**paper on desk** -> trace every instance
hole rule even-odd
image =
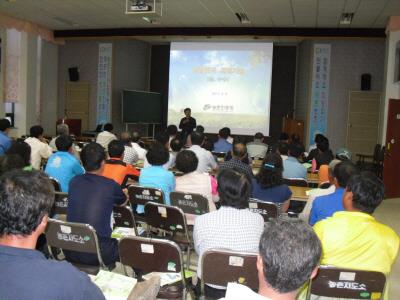
[[[107,300],[126,300],[137,281],[136,279],[119,274],[102,270],[95,276],[91,276],[92,281],[100,288],[104,295]]]
[[[133,228],[117,227],[113,230],[113,231],[111,235],[112,238],[121,239],[122,237],[131,236],[135,236],[135,233]]]
[[[312,164],[310,163],[303,163],[303,166],[307,169],[308,169],[312,167]]]
[[[162,286],[170,284],[172,284],[181,280],[181,274],[180,272],[176,273],[153,272],[145,275],[143,275],[143,279],[147,280],[154,276],[160,276],[161,282],[160,280],[160,285]],[[189,278],[193,276],[193,272],[191,271],[185,270],[185,272],[184,273],[186,278]]]

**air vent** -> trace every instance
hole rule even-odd
[[[340,25],[350,25],[354,16],[354,13],[343,13],[341,16],[340,21]]]
[[[251,23],[248,17],[245,13],[241,12],[239,13],[235,13],[235,14],[239,20],[242,24],[249,24]]]

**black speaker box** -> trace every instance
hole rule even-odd
[[[361,77],[361,90],[365,91],[370,90],[371,90],[371,75],[369,74],[362,74]]]
[[[77,67],[70,67],[72,68],[68,68],[69,76],[69,80],[73,82],[79,81],[79,71]]]

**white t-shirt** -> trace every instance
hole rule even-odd
[[[270,299],[265,297],[255,292],[248,287],[244,285],[236,283],[228,283],[227,289],[226,293],[225,298],[221,298],[220,300],[241,300],[245,299],[254,300],[272,300]]]

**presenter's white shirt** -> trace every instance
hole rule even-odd
[[[96,143],[100,144],[107,152],[108,150],[108,145],[111,141],[116,140],[117,140],[117,138],[113,133],[106,131],[102,131],[104,132],[99,133],[96,139]]]
[[[226,293],[225,298],[221,298],[220,300],[241,300],[245,299],[254,300],[272,300],[269,298],[267,298],[255,292],[248,287],[244,285],[236,283],[228,283],[227,289]]]
[[[45,159],[49,158],[52,155],[53,151],[51,147],[47,144],[34,137],[30,137],[26,139],[25,138],[25,142],[30,145],[31,149],[31,164],[34,169],[39,170],[40,170],[41,162],[42,158]]]
[[[218,166],[211,152],[197,145],[193,145],[187,150],[193,151],[196,155],[198,159],[198,166],[196,171],[201,173],[208,172],[209,169],[216,169]]]

